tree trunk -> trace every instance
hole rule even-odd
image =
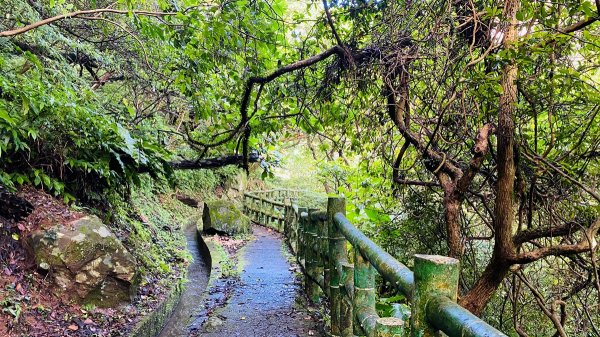
[[[506,276],[509,270],[511,264],[506,261],[496,260],[494,256],[476,283],[469,291],[467,294],[459,299],[459,304],[475,315],[480,316],[483,310]]]
[[[500,97],[500,104],[497,133],[497,167],[498,173],[497,192],[494,213],[494,222],[495,238],[493,255],[488,265],[474,287],[461,299],[461,304],[476,315],[480,314],[501,283],[509,270],[512,260],[516,254],[515,246],[512,239],[512,235],[514,219],[514,210],[513,201],[515,178],[515,166],[513,149],[514,145],[514,118],[517,100],[517,89],[516,85],[517,73],[517,67],[513,59],[503,67],[501,82],[503,92]],[[516,13],[521,3],[517,0],[507,0],[504,7],[503,16],[507,21],[503,41],[504,49],[512,48],[517,39]]]
[[[438,174],[438,179],[444,191],[444,195],[443,204],[447,235],[448,251],[448,256],[455,258],[459,258],[462,256],[464,249],[461,237],[460,215],[461,199],[456,192],[456,186],[447,174],[443,173]]]
[[[447,230],[447,236],[449,252],[448,255],[454,258],[460,258],[463,254],[463,246],[461,238],[460,217],[460,210],[461,202],[453,195],[449,196],[445,196],[444,200],[445,218]]]

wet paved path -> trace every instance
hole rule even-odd
[[[222,321],[222,325],[206,327],[200,336],[212,337],[241,336],[269,337],[286,336],[322,336],[316,322],[310,317],[301,301],[297,301],[300,297],[300,285],[295,282],[295,278],[288,262],[282,253],[282,240],[280,235],[260,226],[253,226],[253,232],[255,239],[246,246],[240,258],[244,261],[244,269],[241,275],[241,281],[236,287],[227,305],[215,315]]]

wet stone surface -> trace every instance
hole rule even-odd
[[[297,282],[288,262],[282,252],[282,239],[280,235],[260,226],[253,226],[253,233],[256,239],[248,244],[243,251],[241,258],[245,263],[239,282],[234,288],[226,305],[222,308],[213,312],[207,322],[199,331],[199,336],[254,336],[258,337],[269,336],[324,336],[321,331],[320,323],[315,321],[308,311],[301,295],[300,284]]]

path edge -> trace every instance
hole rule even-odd
[[[176,284],[168,293],[165,299],[160,303],[156,309],[140,320],[128,335],[130,337],[143,337],[158,336],[170,318],[181,299],[185,289],[185,285],[188,281],[187,277],[188,271],[187,269],[184,276],[178,280]],[[196,238],[201,256],[205,257],[205,262],[208,267],[209,275],[209,282],[207,286],[207,290],[213,277],[213,269],[214,265],[219,265],[214,263],[212,258],[214,250],[211,246],[204,241],[201,229],[196,229]]]

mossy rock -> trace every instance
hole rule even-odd
[[[225,200],[217,200],[205,202],[202,220],[204,232],[212,232],[223,233],[231,236],[239,234],[247,234],[251,232],[250,221],[248,217],[242,213],[242,212],[233,202]]]
[[[104,225],[100,219],[94,216],[88,216],[74,221],[66,226],[32,233],[30,240],[38,267],[49,272],[59,291],[84,304],[91,304],[101,307],[113,307],[119,304],[130,301],[136,289],[137,269],[134,259],[108,227]]]

